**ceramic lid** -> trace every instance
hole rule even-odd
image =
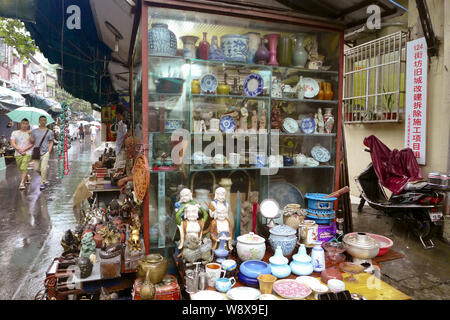
[[[260,236],[255,234],[252,232],[249,233],[244,235],[239,236],[237,239],[238,242],[249,244],[261,244],[265,243],[265,239]]]
[[[278,225],[274,227],[269,230],[271,234],[283,236],[287,236],[296,235],[296,230],[289,226],[282,224],[284,225]]]
[[[279,265],[283,265],[288,264],[289,260],[285,257],[283,256],[281,247],[279,246],[278,246],[274,255],[275,256],[273,256],[269,258],[269,262],[272,264]]]
[[[373,249],[379,247],[378,242],[374,239],[370,237],[365,233],[359,232],[361,233],[348,234],[343,238],[343,242],[354,246],[359,248],[366,249]]]

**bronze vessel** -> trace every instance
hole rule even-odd
[[[162,281],[168,270],[168,263],[167,259],[160,254],[149,254],[139,261],[137,267],[137,275],[146,282],[150,281],[151,283],[156,284]]]

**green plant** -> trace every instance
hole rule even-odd
[[[383,96],[383,110],[385,110],[390,113],[391,111],[392,113],[392,106],[394,102],[393,94],[386,94],[386,90],[383,86],[383,93],[385,93]]]
[[[0,37],[3,42],[7,45],[15,49],[14,55],[19,58],[25,63],[39,50],[34,41],[31,37],[29,33],[25,28],[24,24],[20,20],[5,18],[0,17]]]

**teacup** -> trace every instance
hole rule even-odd
[[[236,282],[237,281],[233,278],[220,278],[216,280],[215,285],[217,290],[224,293],[231,289],[235,284]]]
[[[208,275],[210,279],[215,281],[220,278],[225,276],[226,271],[221,269],[221,265],[217,263],[209,263],[205,265],[205,270]]]
[[[228,156],[228,165],[229,163],[230,167],[235,168],[239,167],[240,163],[240,154],[238,153],[229,153]]]
[[[225,259],[221,264],[222,269],[226,271],[232,271],[236,269],[237,265],[236,261],[231,259]]]

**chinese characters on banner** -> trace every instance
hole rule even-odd
[[[419,164],[424,165],[426,160],[426,116],[427,94],[427,76],[428,64],[427,45],[424,37],[407,43],[406,76],[406,97],[405,101],[406,105],[405,116],[406,121],[405,128],[405,148],[411,148]]]

